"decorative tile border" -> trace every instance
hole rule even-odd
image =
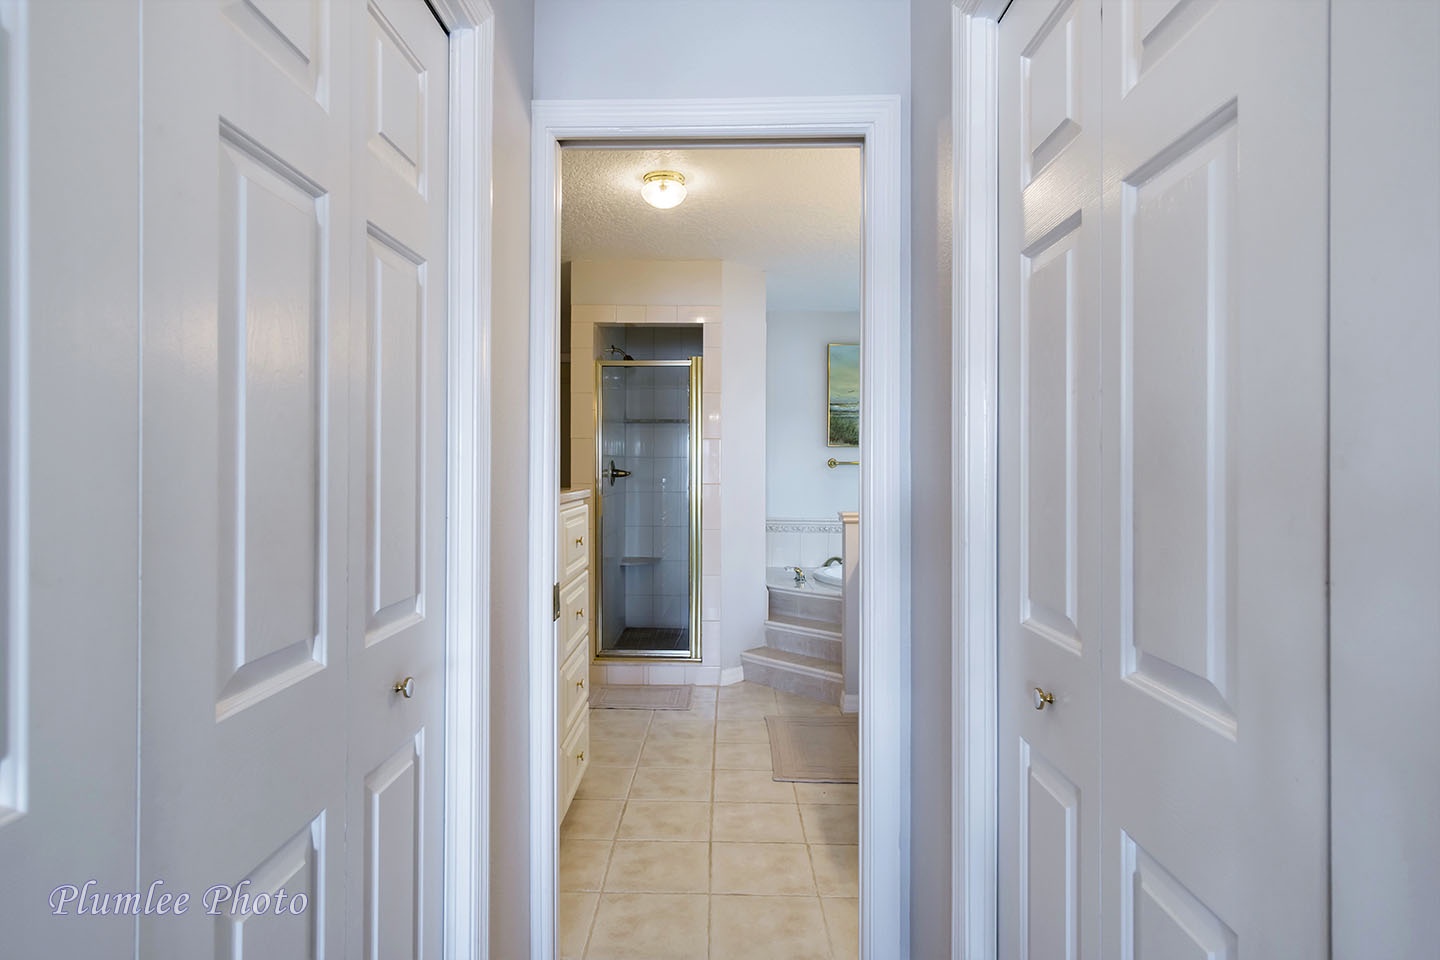
[[[806,519],[784,518],[769,518],[766,523],[767,533],[806,533],[839,534],[843,532],[843,524],[837,519]]]

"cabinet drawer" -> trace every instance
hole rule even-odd
[[[589,661],[588,650],[582,645],[571,652],[560,672],[560,688],[557,700],[560,706],[559,727],[562,731],[570,729],[578,718],[580,712],[588,709],[589,681]]]
[[[563,663],[565,658],[587,635],[590,615],[588,575],[584,573],[561,589],[561,612],[558,635],[559,639],[559,660]]]
[[[559,764],[559,784],[560,818],[562,822],[590,761],[589,752],[589,717],[587,712],[582,715],[580,722],[566,736],[560,749]]]
[[[563,507],[559,516],[560,541],[559,546],[559,575],[562,583],[586,568],[589,550],[589,537],[588,504],[581,502]]]

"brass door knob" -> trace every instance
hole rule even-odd
[[[585,685],[584,679],[577,681],[577,688],[583,689]]]
[[[584,536],[575,539],[575,546],[579,547],[584,545]]]
[[[583,751],[577,755],[577,762],[583,762],[585,755]]]
[[[1053,693],[1047,692],[1038,687],[1034,688],[1034,697],[1035,709],[1039,710],[1043,710],[1046,705],[1053,705],[1055,701]]]
[[[393,685],[393,691],[408,699],[412,698],[414,693],[414,677],[407,677]]]
[[[576,610],[576,619],[584,619],[585,612],[583,608]]]

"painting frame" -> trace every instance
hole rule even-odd
[[[832,342],[827,344],[826,446],[830,447],[859,448],[859,427],[860,343]]]

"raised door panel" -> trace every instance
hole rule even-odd
[[[297,960],[321,960],[327,953],[325,946],[327,912],[341,907],[329,900],[323,880],[327,843],[327,816],[323,812],[286,841],[238,882],[211,885],[196,904],[215,920],[218,960],[273,960],[280,957]]]
[[[425,742],[423,731],[364,778],[365,805],[363,834],[364,952],[365,960],[397,960],[422,957],[427,937],[422,926],[424,883],[432,851],[425,842],[424,815],[426,809]]]
[[[1021,945],[1017,955],[1038,960],[1074,960],[1079,956],[1081,917],[1080,906],[1080,793],[1078,787],[1034,751],[1028,743],[1022,742],[1020,768],[1024,776],[1020,789],[1021,852],[1020,857],[1022,904]]]
[[[220,645],[216,718],[221,720],[324,668],[330,636],[326,575],[331,527],[343,513],[325,484],[325,454],[330,427],[324,417],[330,377],[327,261],[330,226],[323,188],[246,135],[222,125],[219,146],[221,170],[219,308],[216,335],[219,388]]]
[[[1105,670],[1102,677],[1103,902],[1125,906],[1104,914],[1106,956],[1327,956],[1326,691],[1326,322],[1326,133],[1327,19],[1326,4],[1239,4],[1196,0],[1121,0],[1105,22],[1103,338],[1105,460],[1103,466]]]
[[[368,460],[366,581],[368,589],[366,643],[376,644],[424,618],[427,546],[426,499],[428,461],[426,456],[428,404],[427,383],[436,372],[428,368],[425,319],[429,294],[427,265],[421,256],[372,225],[367,235],[366,278],[369,371],[366,403]]]

